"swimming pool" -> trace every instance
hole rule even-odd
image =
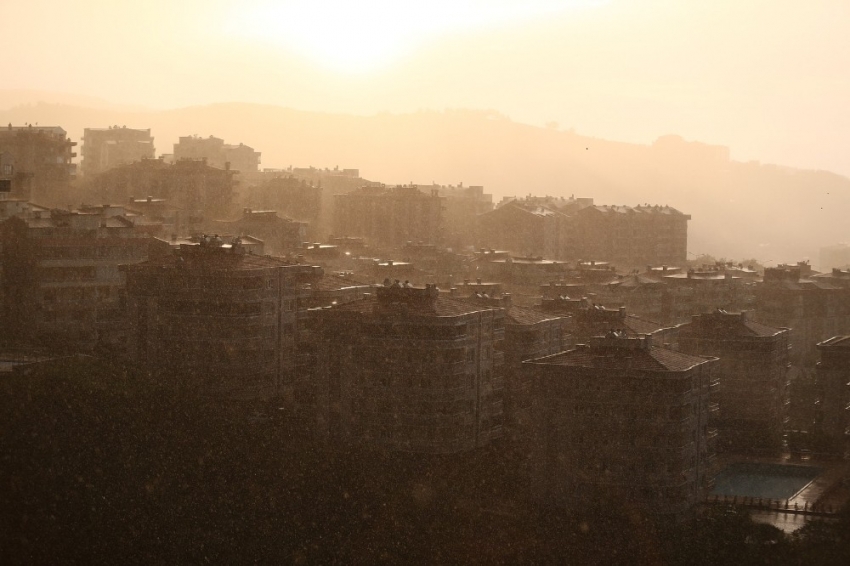
[[[711,491],[713,495],[747,497],[780,500],[790,499],[806,486],[822,472],[823,467],[783,464],[740,462],[731,464],[719,473],[715,480],[715,488]]]

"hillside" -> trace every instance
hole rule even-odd
[[[262,152],[264,167],[310,166],[359,168],[363,177],[389,183],[418,182],[481,184],[496,196],[535,194],[588,196],[603,204],[665,203],[692,215],[689,246],[691,253],[737,258],[754,257],[768,264],[810,258],[817,265],[818,247],[849,239],[844,224],[844,212],[850,209],[850,179],[830,173],[731,161],[726,148],[681,140],[667,135],[651,145],[628,144],[518,123],[493,111],[454,110],[361,116],[305,112],[277,106],[231,103],[166,110],[147,110],[76,106],[70,104],[40,103],[0,110],[0,123],[60,125],[78,142],[85,127],[104,127],[115,124],[152,129],[158,153],[170,153],[179,135],[216,135],[231,143],[243,142]]]

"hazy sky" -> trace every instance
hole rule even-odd
[[[677,133],[688,139],[729,145],[736,160],[756,159],[799,167],[826,168],[850,176],[850,0],[523,0],[431,0],[424,2],[369,0],[241,0],[155,0],[120,2],[113,0],[0,0],[0,45],[7,59],[0,88],[43,90],[97,96],[114,103],[164,108],[224,101],[274,103],[299,109],[367,114],[461,107],[495,109],[515,120],[540,125],[552,121],[583,134],[646,144],[662,134]]]

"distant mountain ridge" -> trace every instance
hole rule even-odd
[[[804,170],[729,160],[727,148],[682,140],[677,136],[664,136],[651,145],[624,143],[518,123],[494,111],[454,110],[361,116],[300,111],[279,106],[242,103],[224,103],[167,110],[127,109],[41,102],[0,111],[0,123],[61,125],[75,141],[80,141],[84,128],[117,125],[152,129],[157,153],[171,153],[179,135],[214,135],[232,143],[245,143],[262,152],[263,167],[309,166],[359,168],[364,178],[390,183],[481,184],[498,199],[506,195],[591,196],[599,204],[667,204],[691,215],[689,251],[739,259],[752,257],[770,263],[811,258],[816,266],[818,248],[849,239],[845,216],[850,209],[850,179],[829,172]]]

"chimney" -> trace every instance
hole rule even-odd
[[[512,306],[512,297],[510,293],[504,293],[502,296],[502,304],[504,308],[508,308]]]

